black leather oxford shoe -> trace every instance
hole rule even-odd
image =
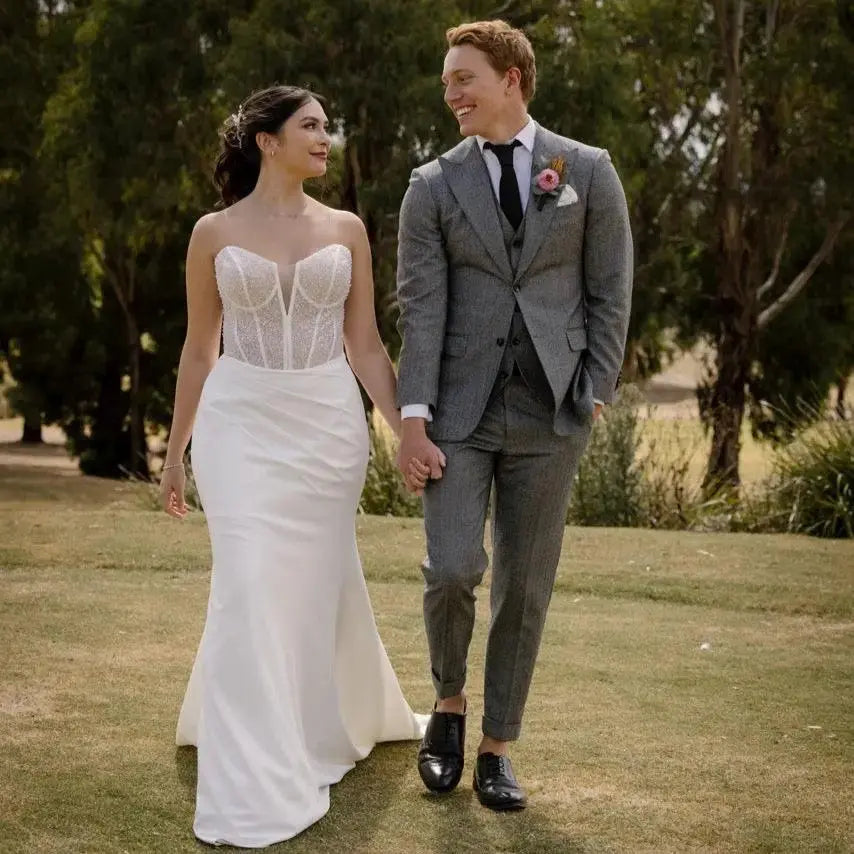
[[[473,786],[481,804],[493,810],[514,810],[523,809],[527,803],[527,796],[516,780],[512,768],[509,757],[488,753],[483,753],[477,757]]]
[[[444,793],[452,791],[460,781],[464,764],[465,714],[440,712],[433,710],[418,752],[418,768],[422,781],[429,790],[436,793]]]

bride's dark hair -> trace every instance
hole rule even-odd
[[[252,93],[239,107],[238,111],[227,118],[220,131],[221,148],[216,162],[213,179],[220,192],[224,206],[228,207],[254,190],[260,172],[261,154],[256,142],[256,134],[260,132],[276,134],[284,123],[298,110],[313,99],[323,102],[323,98],[304,88],[278,85]]]

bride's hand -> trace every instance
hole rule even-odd
[[[186,477],[183,465],[175,466],[171,467],[162,472],[160,483],[160,498],[162,507],[167,514],[182,520],[188,511],[185,499]]]
[[[417,495],[422,495],[427,482],[430,476],[430,467],[414,457],[410,459],[408,468],[404,476],[407,489],[411,492]]]

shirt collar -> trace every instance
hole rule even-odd
[[[520,142],[528,152],[532,153],[536,134],[536,126],[534,120],[528,115],[528,120],[525,126],[518,132],[514,138]],[[478,135],[476,138],[477,143],[482,153],[487,140],[483,137]],[[508,143],[514,140],[507,140]]]

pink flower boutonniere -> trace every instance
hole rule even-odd
[[[547,167],[541,170],[533,179],[532,192],[537,198],[537,209],[541,211],[548,196],[557,197],[564,186],[566,163],[563,157],[557,157],[552,160]]]

